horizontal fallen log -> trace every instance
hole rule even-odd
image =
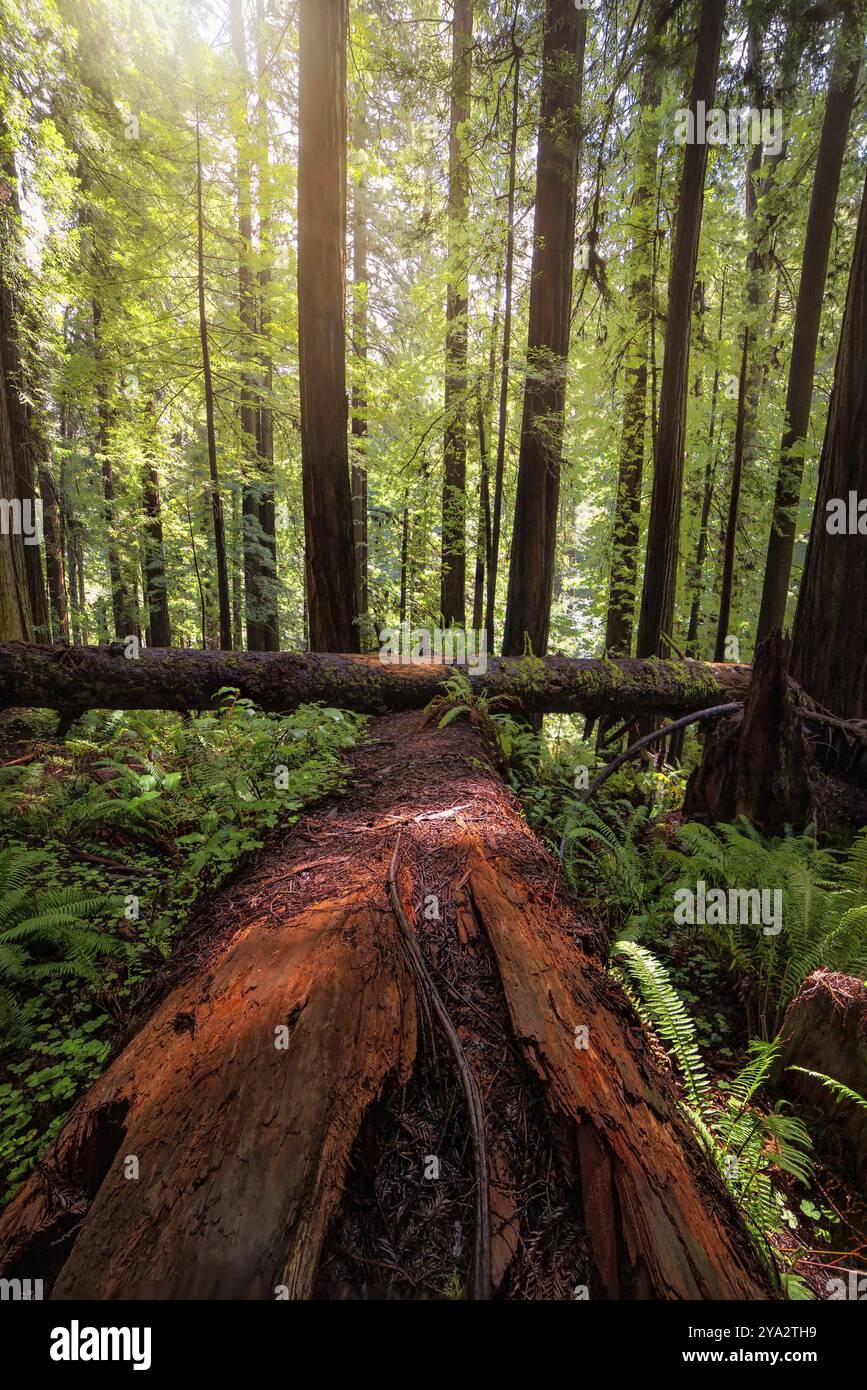
[[[358,655],[201,651],[185,649],[143,649],[135,659],[128,658],[122,643],[104,647],[73,647],[12,643],[0,645],[0,708],[30,707],[55,709],[68,720],[92,708],[184,710],[207,708],[221,688],[232,687],[267,711],[285,711],[316,700],[371,715],[425,707],[457,668],[440,664],[383,664],[378,654]],[[729,700],[743,700],[749,687],[751,667],[739,664],[627,659],[612,661],[555,657],[489,660],[486,671],[467,675],[475,695],[510,696],[525,713],[579,713],[595,717],[614,710],[626,716],[688,713]]]
[[[52,1299],[245,1299],[362,1297],[372,1269],[389,1282],[384,1297],[439,1297],[456,1275],[471,1291],[469,1229],[480,1222],[492,1292],[508,1300],[592,1298],[730,1300],[778,1297],[715,1164],[702,1152],[623,992],[606,970],[607,939],[596,918],[581,911],[564,890],[557,864],[520,815],[479,734],[465,722],[435,729],[413,713],[378,721],[353,757],[354,778],[345,797],[313,813],[213,900],[179,946],[158,1000],[100,1079],[77,1103],[51,1147],[0,1218],[0,1274],[43,1278]],[[471,1164],[454,1054],[485,1101],[473,1123],[483,1128],[487,1162]],[[418,974],[435,978],[440,1005],[429,1013]],[[418,967],[408,968],[404,935],[412,934]],[[475,1201],[477,1182],[487,1182],[489,1201]],[[443,1031],[457,1035],[458,1047],[443,1047]]]

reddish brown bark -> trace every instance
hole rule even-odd
[[[867,496],[867,188],[865,184],[835,372],[835,378],[819,469],[819,482],[809,545],[794,624],[792,673],[814,699],[836,714],[855,719],[867,719],[867,607],[859,601],[867,588],[867,518],[852,518],[852,502],[864,509]],[[848,524],[844,533],[831,529],[834,504],[845,509]]]
[[[454,0],[452,28],[452,72],[449,138],[449,281],[447,290],[446,337],[444,466],[442,504],[442,569],[440,602],[443,625],[465,625],[466,553],[466,471],[468,396],[468,272],[467,221],[469,202],[469,169],[466,125],[470,114],[472,59],[473,0]]]
[[[658,429],[655,446],[653,487],[647,541],[645,573],[637,645],[638,656],[661,654],[663,634],[671,636],[674,614],[682,494],[683,458],[693,292],[702,216],[708,145],[693,143],[685,146],[678,212],[671,261],[667,318]],[[707,110],[713,106],[726,0],[702,0],[690,109],[695,114],[699,100]]]
[[[520,452],[503,648],[504,655],[521,655],[528,640],[537,657],[546,653],[552,597],[571,309],[577,190],[581,128],[580,119],[587,14],[570,0],[547,0],[537,163],[535,216],[528,331],[528,372],[525,384]]]
[[[353,551],[352,508],[348,459],[345,324],[346,258],[346,157],[347,135],[346,71],[347,0],[300,0],[299,23],[298,293],[302,464],[306,551],[306,575],[310,644],[313,651],[358,651],[359,642]]]
[[[417,1180],[434,1137],[395,1118],[371,1102],[386,1091],[450,1106],[458,1090],[439,1035],[417,1022],[414,982],[388,884],[395,858],[398,902],[416,937],[422,968],[431,971],[482,1099],[490,1187],[489,1278],[504,1298],[527,1296],[523,1255],[543,1234],[524,1192],[536,1175],[560,1184],[558,1298],[571,1298],[578,1268],[593,1297],[688,1299],[773,1297],[746,1230],[713,1164],[702,1153],[678,1109],[671,1081],[656,1065],[630,1004],[605,969],[605,935],[565,895],[557,865],[523,820],[476,733],[464,724],[434,730],[411,713],[375,725],[377,744],[357,755],[360,786],[339,804],[304,821],[285,846],[269,852],[243,882],[208,906],[156,1008],[77,1107],[45,1159],[0,1219],[0,1266],[6,1276],[38,1271],[56,1297],[273,1298],[281,1285],[292,1298],[309,1297],[338,1259],[352,1272],[353,1199],[368,1179],[362,1156],[378,1137],[401,1150],[397,1198],[405,1217],[425,1200]],[[439,1177],[447,1200],[430,1208],[420,1241],[407,1218],[390,1229],[389,1284],[400,1297],[413,1292],[409,1271],[451,1231],[462,1179],[460,1159]],[[543,1169],[532,1136],[499,1100],[505,1072],[511,1105],[538,1101],[533,1120],[554,1141]],[[461,1280],[468,1277],[468,1254],[462,1245],[454,1257]],[[138,1181],[123,1174],[129,1155],[139,1158]],[[508,1044],[488,1050],[489,1028]],[[587,1028],[588,1048],[576,1048],[577,1029]],[[420,910],[436,891],[437,916]]]
[[[862,980],[823,969],[810,974],[787,1010],[781,1031],[781,1050],[777,1073],[781,1087],[797,1103],[807,1103],[825,1111],[858,1177],[862,1192],[867,1192],[867,1111],[851,1101],[838,1099],[822,1082],[788,1068],[799,1067],[833,1078],[861,1096],[867,1097],[867,988]]]
[[[636,318],[629,326],[631,338],[624,354],[623,426],[618,459],[618,478],[612,534],[609,596],[604,651],[616,657],[631,653],[639,557],[638,553],[641,499],[647,417],[647,396],[651,322],[655,312],[656,198],[659,131],[656,110],[660,100],[661,42],[664,10],[661,0],[654,0],[648,18],[636,130],[639,143],[636,167],[636,182],[630,217],[632,241],[628,261],[629,292]]]
[[[43,522],[47,583],[48,589],[52,642],[69,642],[69,622],[66,589],[63,537],[60,503],[54,478],[48,465],[41,465],[39,472],[40,494],[43,506]]]
[[[809,429],[813,383],[828,260],[834,225],[838,190],[860,66],[860,45],[863,39],[863,23],[858,20],[858,6],[845,7],[826,104],[806,230],[792,342],[785,415],[786,427],[781,443],[777,479],[756,641],[762,641],[771,631],[784,626],[804,464],[804,441]]]
[[[767,834],[781,834],[787,824],[802,827],[815,816],[809,772],[810,761],[804,731],[787,678],[790,642],[775,633],[757,651],[750,688],[742,712],[734,715],[710,735],[701,765],[690,778],[684,805],[685,815],[730,823],[743,816]]]

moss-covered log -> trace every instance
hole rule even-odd
[[[316,700],[370,714],[405,711],[426,706],[457,668],[440,664],[385,664],[375,655],[198,651],[183,649],[143,649],[137,657],[128,657],[122,643],[104,647],[67,647],[14,643],[0,645],[0,708],[34,707],[55,709],[70,717],[91,708],[187,710],[207,707],[221,687],[234,687],[267,711],[282,711]],[[597,716],[615,710],[620,716],[687,713],[729,699],[743,699],[750,684],[750,667],[736,664],[624,659],[616,661],[546,657],[488,661],[486,670],[475,674],[461,666],[477,694],[513,695],[527,713],[569,712]]]

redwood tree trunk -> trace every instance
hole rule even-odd
[[[46,567],[51,623],[51,638],[54,643],[69,642],[69,620],[66,590],[65,565],[61,511],[55,480],[48,466],[43,463],[39,472],[40,491],[43,507],[43,523]]]
[[[224,518],[217,460],[213,391],[205,294],[203,197],[199,118],[197,109],[196,118],[196,143],[197,280],[199,327],[202,359],[206,422],[206,433],[211,495],[219,619],[220,648],[230,649],[232,645],[231,614]]]
[[[692,300],[702,215],[708,144],[696,142],[685,146],[678,211],[670,271],[668,307],[652,497],[648,529],[645,573],[637,646],[638,656],[661,655],[662,634],[672,635],[675,602],[682,492],[684,436],[687,399]],[[698,102],[703,102],[705,111],[713,107],[726,0],[702,0],[690,110],[696,114]]]
[[[636,317],[630,325],[630,344],[625,355],[623,417],[612,539],[609,598],[604,649],[611,655],[628,656],[631,652],[638,567],[639,525],[647,416],[648,359],[653,301],[653,270],[656,240],[656,191],[659,131],[656,111],[660,98],[660,75],[661,3],[657,0],[649,14],[638,118],[638,160],[631,216],[632,240],[628,269],[630,294]]]
[[[144,459],[142,470],[142,481],[144,512],[144,542],[146,597],[149,614],[149,645],[156,647],[167,647],[171,645],[171,631],[169,617],[161,502],[158,476],[155,458],[152,453]]]
[[[353,316],[352,331],[353,361],[352,426],[353,456],[351,469],[355,578],[359,616],[364,620],[368,610],[368,520],[367,515],[368,493],[366,455],[367,417],[367,392],[368,320],[367,297],[368,292],[366,180],[363,173],[355,187],[353,205]],[[358,151],[364,151],[366,143],[366,125],[363,94],[359,94],[361,109],[355,125],[355,146]]]
[[[818,491],[793,632],[792,674],[813,698],[833,712],[849,718],[867,719],[867,607],[861,602],[846,602],[846,594],[861,598],[867,590],[867,185],[864,189],[828,417],[820,463]],[[834,504],[845,510],[847,531],[842,534],[832,529]],[[853,502],[862,508],[860,516],[853,514]]]
[[[383,721],[373,729],[379,747],[358,754],[359,791],[301,824],[288,843],[265,854],[243,883],[209,906],[192,951],[110,1068],[77,1105],[45,1158],[0,1219],[0,1265],[6,1278],[37,1267],[55,1298],[289,1298],[333,1297],[368,1284],[370,1273],[355,1204],[367,1189],[366,1154],[399,1146],[400,1164],[365,1217],[372,1246],[380,1213],[387,1227],[390,1293],[411,1298],[418,1285],[403,1270],[437,1269],[439,1248],[472,1295],[523,1299],[551,1205],[536,1209],[527,1194],[537,1180],[558,1198],[558,1251],[548,1290],[535,1281],[529,1297],[572,1299],[579,1281],[593,1298],[764,1299],[775,1295],[713,1162],[701,1151],[621,989],[605,971],[606,938],[564,893],[557,861],[542,848],[491,765],[482,739],[464,723],[433,730],[414,713]],[[479,1097],[474,1117],[460,1115],[456,1144],[446,1135],[450,1113],[466,1105],[456,1079],[460,1067]],[[470,1280],[471,1247],[487,1251],[482,1287]],[[443,1159],[436,1194],[421,1179],[430,1156]],[[401,778],[382,768],[381,748],[399,749]],[[406,1112],[423,1105],[437,1128],[406,1123]],[[455,1214],[474,1232],[453,1254]],[[139,1158],[138,1181],[127,1178],[128,1155]],[[442,1006],[420,1015],[416,995]],[[450,1023],[457,1047],[442,1043]],[[480,1172],[488,1202],[477,1202]]]
[[[254,357],[254,340],[257,324],[252,255],[251,151],[247,101],[248,78],[243,8],[240,0],[230,0],[230,22],[236,81],[234,105],[238,247],[239,316],[241,328],[240,357],[247,367],[241,373],[240,414],[242,473],[244,478],[243,499],[243,555],[246,643],[248,650],[265,650],[264,608],[262,584],[262,558],[263,550],[260,513],[261,493],[259,472],[260,456],[258,445],[259,418],[257,396],[250,366]]]
[[[97,407],[97,441],[99,447],[106,548],[111,596],[111,603],[115,637],[121,641],[136,631],[136,612],[125,566],[118,546],[114,478],[110,427],[111,419],[107,383],[101,377],[96,385]],[[102,363],[103,353],[101,338],[102,308],[95,298],[92,303],[94,351],[98,365]]]
[[[299,0],[300,57],[298,199],[298,291],[302,466],[305,525],[307,598],[311,650],[359,650],[353,551],[352,509],[348,457],[345,340],[346,240],[346,152],[347,132],[346,81],[347,0]]]
[[[750,334],[746,327],[743,332],[742,357],[739,378],[738,405],[727,522],[726,526],[719,616],[715,649],[715,661],[724,661],[726,654],[726,640],[729,633],[734,577],[737,532],[744,457]]]
[[[467,449],[468,271],[467,224],[469,204],[469,171],[466,144],[471,99],[473,0],[453,0],[451,93],[449,135],[449,281],[447,285],[444,462],[442,512],[442,567],[440,607],[444,626],[465,624],[466,554],[466,459]]]
[[[268,50],[264,0],[256,0],[257,115],[259,244],[260,268],[258,274],[259,333],[262,346],[260,357],[261,386],[258,401],[257,442],[261,479],[259,514],[263,551],[261,570],[263,646],[265,650],[274,651],[280,649],[280,636],[277,571],[276,512],[273,481],[274,465],[274,441],[272,395],[273,385],[273,366],[270,345],[271,314],[270,299],[272,247],[271,243],[272,205],[269,147],[268,100],[271,61]]]
[[[817,159],[803,253],[790,360],[785,417],[787,424],[782,440],[756,641],[762,641],[771,631],[784,626],[804,464],[803,443],[808,433],[817,347],[829,251],[832,237],[839,183],[857,83],[863,27],[857,26],[854,5],[843,22],[831,77]]]
[[[14,497],[33,505],[36,498],[37,461],[44,450],[31,399],[32,387],[21,349],[19,318],[22,310],[15,284],[16,269],[21,278],[27,274],[23,261],[20,205],[16,165],[7,125],[0,109],[0,170],[9,191],[9,201],[0,208],[0,368],[5,386],[7,422],[12,449],[14,486],[2,494],[7,499]],[[47,639],[49,616],[39,546],[24,545],[23,564],[27,590],[26,613],[32,626],[25,635]]]
[[[508,178],[506,248],[504,276],[505,295],[496,459],[491,516],[491,537],[485,617],[488,651],[495,651],[495,611],[503,504],[506,437],[508,414],[513,308],[517,147],[519,128],[521,50],[517,44],[515,28],[513,23],[512,38],[513,83]]]
[[[699,653],[698,635],[705,560],[707,555],[708,527],[716,468],[715,434],[720,374],[718,365],[714,371],[711,392],[711,406],[701,512],[694,568],[691,580],[693,595],[685,650],[690,656],[697,657]],[[720,310],[717,343],[721,345],[722,339],[726,291],[725,274],[724,270],[721,287]]]
[[[0,635],[4,641],[29,639],[32,635],[32,620],[27,585],[23,535],[13,533],[11,525],[0,536]],[[12,443],[5,378],[0,372],[0,496],[7,500],[14,499],[16,492]]]
[[[535,217],[528,332],[528,374],[526,379],[503,651],[505,655],[521,655],[527,640],[537,657],[546,653],[552,600],[568,349],[570,335],[577,187],[581,134],[581,104],[587,12],[576,8],[573,0],[546,0],[541,107],[539,122]]]

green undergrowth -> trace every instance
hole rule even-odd
[[[563,873],[577,898],[601,917],[612,936],[611,968],[633,1000],[658,1056],[674,1069],[684,1111],[741,1208],[772,1275],[791,1298],[813,1296],[796,1269],[803,1256],[841,1240],[838,1214],[815,1189],[811,1136],[803,1120],[778,1093],[778,1035],[785,1010],[810,972],[822,966],[864,978],[867,973],[867,830],[846,846],[825,847],[812,829],[767,839],[747,823],[709,827],[684,821],[681,811],[687,772],[646,759],[620,768],[587,804],[581,795],[603,765],[593,747],[581,741],[571,720],[552,721],[541,738],[507,716],[496,716],[499,748],[528,820],[554,851],[564,842]],[[699,884],[728,893],[762,889],[779,893],[781,930],[766,932],[757,921],[715,921],[713,912],[692,913],[693,922],[677,916],[684,889],[695,894]],[[843,1106],[866,1103],[833,1078],[819,1078]]]
[[[357,744],[364,722],[358,715],[310,704],[285,717],[267,715],[229,689],[220,692],[215,709],[186,718],[160,713],[93,712],[79,719],[64,742],[54,739],[54,716],[36,715],[15,729],[11,746],[6,726],[0,783],[0,1051],[0,1194],[7,1201],[59,1128],[75,1096],[101,1073],[113,1041],[141,986],[169,958],[174,941],[190,917],[277,827],[289,827],[308,804],[342,787],[346,773],[341,755]]]

